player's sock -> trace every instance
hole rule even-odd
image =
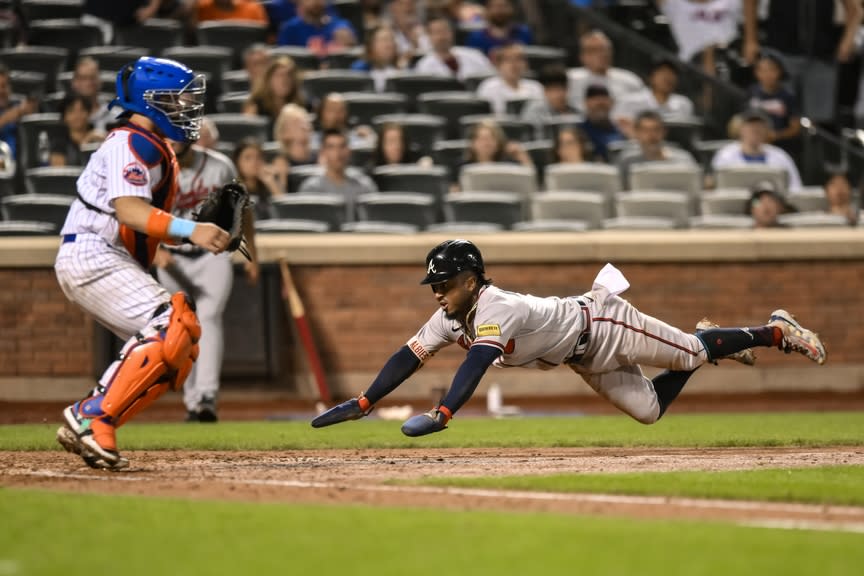
[[[714,328],[705,330],[695,334],[704,344],[710,360],[719,359],[743,350],[755,347],[777,347],[782,340],[782,332],[778,327],[768,326],[762,326],[751,328]]]
[[[677,371],[667,370],[653,378],[652,381],[660,408],[658,419],[663,415],[668,407],[677,397],[685,385],[689,378],[695,370]]]

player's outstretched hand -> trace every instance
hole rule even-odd
[[[447,416],[436,408],[426,413],[414,416],[403,423],[401,430],[406,436],[413,437],[426,435],[431,433],[438,432],[447,428],[446,424],[448,420]]]
[[[226,249],[230,240],[229,234],[217,225],[207,222],[198,222],[195,227],[190,237],[190,242],[215,254],[220,253]]]

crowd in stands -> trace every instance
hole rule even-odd
[[[537,27],[533,3],[516,0],[359,0],[353,3],[313,0],[83,0],[80,22],[98,27],[104,44],[123,44],[131,29],[174,22],[180,46],[210,47],[202,41],[205,23],[243,24],[261,33],[257,42],[231,46],[233,62],[189,51],[189,62],[208,62],[208,115],[198,145],[220,151],[233,161],[239,177],[257,200],[256,215],[260,221],[286,217],[274,208],[274,199],[297,193],[342,198],[343,223],[357,220],[369,195],[394,188],[381,182],[382,170],[413,168],[418,177],[436,173],[445,182],[436,198],[436,222],[460,219],[447,211],[453,196],[479,190],[463,176],[467,165],[485,165],[492,176],[501,164],[533,173],[529,188],[522,182],[485,191],[515,193],[523,210],[517,220],[530,219],[532,203],[546,192],[591,192],[603,198],[606,219],[621,221],[616,194],[674,192],[685,197],[690,220],[673,226],[764,227],[795,225],[785,214],[817,211],[855,225],[858,220],[858,184],[839,172],[822,182],[803,182],[800,166],[803,118],[830,128],[835,120],[836,63],[854,59],[862,9],[860,0],[762,2],[754,0],[656,0],[654,8],[664,15],[679,48],[678,58],[656,57],[648,70],[617,68],[614,42],[601,30],[581,29],[577,55],[534,44],[549,35]],[[79,48],[64,79],[24,93],[16,89],[28,71],[0,55],[0,176],[13,183],[1,193],[24,192],[28,171],[41,167],[82,167],[93,148],[117,122],[108,107],[115,68],[100,65],[100,56]],[[676,136],[678,127],[696,126],[707,95],[680,89],[683,63],[694,63],[713,75],[735,41],[752,70],[745,88],[750,98],[728,124],[726,138],[706,153],[700,146],[698,130]],[[3,53],[29,47],[34,23],[23,10],[8,17],[15,25]],[[633,218],[630,227],[662,227],[663,204],[656,197],[646,197],[644,218]],[[685,185],[643,174],[664,167],[686,167],[699,175]],[[719,215],[738,217],[712,220],[702,201],[725,194],[741,201]],[[18,125],[40,112],[56,115],[57,129],[26,133]],[[572,175],[566,186],[545,176],[551,168]],[[490,222],[512,229],[517,222],[495,220],[496,208],[490,204]],[[450,103],[453,113],[430,113],[436,103]],[[438,79],[418,88],[403,88],[412,79]],[[608,6],[616,2],[571,1],[578,6]],[[615,180],[604,188],[595,183],[599,174]],[[167,46],[141,46],[153,55]],[[377,106],[374,113],[362,114],[363,105]]]

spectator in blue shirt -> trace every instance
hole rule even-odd
[[[579,126],[592,143],[596,158],[605,162],[610,162],[608,144],[626,139],[611,119],[610,114],[613,102],[608,89],[602,85],[591,85],[585,91],[585,113],[586,119]]]
[[[38,112],[38,99],[29,97],[20,102],[12,100],[12,96],[9,70],[0,62],[0,139],[8,144],[11,156],[14,160],[17,153],[17,132],[18,122],[23,116]],[[0,167],[1,171],[6,167]]]
[[[281,25],[277,38],[277,44],[306,47],[316,53],[323,55],[327,53],[329,49],[335,47],[342,48],[354,46],[356,42],[356,34],[351,25],[348,21],[328,14],[325,0],[297,0],[297,16]]]
[[[757,82],[750,89],[749,108],[760,109],[766,114],[771,121],[771,128],[767,141],[782,148],[791,154],[795,154],[800,148],[801,116],[796,95],[783,83],[786,79],[785,68],[778,55],[765,50],[760,56],[756,63],[754,72]]]
[[[517,24],[514,20],[515,10],[511,0],[486,0],[486,19],[487,25],[485,29],[472,32],[465,41],[467,46],[481,51],[488,56],[495,49],[501,46],[516,43],[526,45],[533,44],[533,35],[530,29],[524,24]]]

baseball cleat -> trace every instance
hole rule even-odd
[[[106,432],[113,435],[113,425],[81,417],[78,412],[78,402],[64,409],[63,413],[65,424],[58,429],[57,440],[67,451],[80,455],[87,465],[92,468],[112,470],[118,470],[128,467],[130,461],[123,457],[114,449],[110,449],[102,446],[96,440],[93,429],[94,424],[106,428]]]
[[[359,398],[353,398],[328,410],[314,418],[311,423],[312,427],[317,428],[328,426],[350,420],[356,420],[367,416],[372,410],[371,406],[364,410],[360,405]]]
[[[767,326],[778,327],[782,331],[783,339],[778,347],[786,353],[797,352],[802,354],[811,360],[820,364],[824,364],[826,357],[826,351],[817,334],[801,326],[789,312],[778,308],[772,313]]]
[[[741,351],[719,359],[730,359],[749,366],[755,365],[756,360],[756,356],[753,349],[746,349]],[[704,318],[696,324],[696,333],[698,333],[708,329],[721,328],[718,324],[711,322],[708,318]]]

